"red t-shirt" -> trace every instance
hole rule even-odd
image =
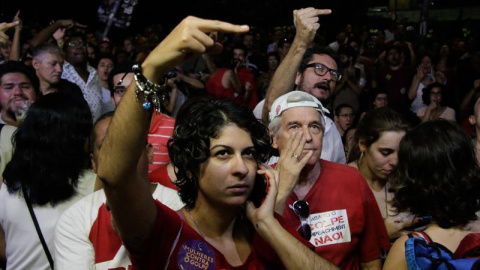
[[[203,269],[217,270],[224,269],[252,270],[255,269],[284,269],[283,265],[273,249],[256,233],[254,234],[251,246],[251,252],[244,264],[240,266],[234,267],[229,264],[221,252],[206,242],[198,233],[179,217],[179,214],[169,209],[157,201],[157,216],[153,231],[148,240],[145,246],[149,247],[147,252],[143,254],[134,254],[130,253],[130,257],[133,263],[133,269],[182,269],[186,270]],[[285,228],[306,245],[309,245],[292,228]],[[277,217],[282,225],[282,218],[277,216]]]
[[[250,92],[249,99],[244,102],[242,100],[240,103],[246,106],[252,110],[253,110],[258,103],[259,101],[258,99],[257,86],[256,82],[254,78],[254,74],[247,68],[245,67],[241,67],[237,69],[237,73],[240,81],[245,91],[245,87],[247,83],[249,83],[253,86]]]
[[[229,69],[225,68],[221,68],[213,75],[209,78],[207,79],[206,84],[206,88],[208,95],[214,99],[220,99],[225,98],[233,100],[235,100],[233,87],[225,88],[222,83],[222,80],[224,75]]]
[[[169,177],[167,169],[168,164],[163,164],[161,165],[160,165],[153,171],[149,174],[149,181],[155,183],[159,183],[164,186],[171,188],[178,191],[178,187],[177,187],[172,183],[172,179]]]
[[[173,134],[175,123],[175,119],[167,115],[162,113],[158,114],[154,112],[152,118],[149,130],[148,137],[148,142],[152,144],[153,150],[153,164],[149,164],[149,174],[157,167],[163,164],[168,164],[170,161],[169,155],[168,157],[167,143]]]
[[[346,165],[320,160],[321,172],[319,177],[303,200],[309,203],[310,215],[308,219],[312,232],[310,243],[315,246],[316,253],[343,269],[360,269],[360,262],[369,262],[380,258],[382,249],[389,250],[390,246],[388,235],[382,218],[373,194],[366,181],[357,169]],[[301,223],[298,217],[290,207],[298,198],[293,192],[287,200],[283,216],[298,227]]]

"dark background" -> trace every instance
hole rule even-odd
[[[334,12],[330,15],[321,17],[322,30],[327,38],[333,39],[336,32],[340,29],[344,29],[346,24],[352,23],[354,28],[362,26],[366,21],[368,24],[387,25],[386,19],[376,19],[366,16],[367,8],[375,6],[388,6],[393,0],[335,0],[329,1],[309,0],[172,0],[138,0],[139,2],[134,11],[131,28],[121,30],[113,28],[108,37],[115,39],[115,36],[132,34],[140,32],[148,25],[155,24],[161,24],[166,34],[187,15],[192,15],[204,18],[217,19],[240,24],[248,24],[260,29],[269,30],[275,26],[288,26],[293,25],[292,11],[299,8],[313,6],[319,8],[330,8]],[[0,21],[11,21],[17,10],[21,9],[21,17],[26,25],[33,25],[37,24],[42,28],[46,26],[50,20],[65,19],[73,19],[88,26],[88,30],[102,32],[106,25],[97,21],[97,9],[100,4],[100,0],[93,1],[51,0],[46,1],[38,0],[0,0]],[[431,9],[440,8],[452,8],[476,6],[480,6],[480,0],[431,0]],[[408,0],[411,9],[419,9],[424,0]],[[438,28],[445,30],[443,26]]]
[[[189,1],[179,0],[156,1],[148,0],[139,0],[139,4],[135,8],[132,25],[127,31],[135,32],[150,24],[161,24],[167,31],[179,23],[185,16],[192,15],[204,18],[224,20],[228,22],[246,24],[267,28],[279,25],[293,25],[292,16],[292,11],[302,7],[315,6],[321,8],[330,8],[335,12],[328,16],[322,17],[322,21],[328,23],[329,27],[337,27],[336,22],[343,22],[337,25],[343,29],[347,21],[353,21],[357,18],[362,17],[362,10],[366,10],[365,1],[352,0],[344,1],[330,1],[338,3],[324,3],[319,7],[319,1],[301,0],[212,0],[193,0]],[[100,29],[105,26],[97,21],[97,11],[100,1],[67,1],[53,0],[47,1],[35,0],[0,0],[0,20],[5,21],[11,21],[16,11],[21,9],[21,17],[26,24],[38,23],[45,26],[50,20],[71,18],[94,29]]]

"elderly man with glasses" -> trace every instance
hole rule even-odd
[[[299,233],[315,247],[315,251],[323,257],[343,269],[381,269],[381,259],[382,251],[387,251],[390,246],[386,230],[378,207],[373,194],[366,181],[360,173],[348,166],[320,159],[326,119],[325,110],[319,100],[313,96],[303,91],[293,91],[279,97],[274,101],[269,114],[269,128],[273,137],[272,146],[280,151],[280,158],[275,167],[279,172],[280,179],[276,205],[276,212],[298,226]]]

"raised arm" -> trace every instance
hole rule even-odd
[[[115,113],[100,152],[98,162],[98,176],[102,180],[108,203],[112,212],[118,229],[123,240],[132,251],[141,251],[142,245],[151,230],[155,220],[156,212],[156,206],[151,196],[147,183],[138,176],[136,170],[137,163],[147,141],[147,134],[150,122],[150,113],[142,107],[143,95],[139,95],[139,102],[136,101],[135,92],[135,83],[131,83]],[[240,33],[248,31],[248,26],[240,26],[213,20],[205,20],[193,17],[187,17],[152,51],[142,64],[142,72],[146,79],[158,84],[164,73],[189,58],[197,56],[207,51],[212,52],[222,48],[206,33],[213,33],[219,31],[233,33]]]
[[[30,44],[34,47],[39,44],[47,41],[58,29],[63,28],[80,27],[85,28],[86,26],[78,23],[73,20],[57,20],[48,26],[44,28],[39,32],[30,40]]]
[[[423,79],[424,75],[423,71],[421,67],[417,67],[417,73],[414,75],[410,88],[409,87],[408,97],[410,100],[414,100],[416,98],[418,86],[421,80]]]
[[[296,30],[295,37],[287,54],[278,67],[272,78],[266,94],[262,116],[262,120],[264,123],[268,123],[268,112],[275,99],[293,89],[295,84],[295,78],[305,52],[312,44],[316,33],[320,26],[318,15],[326,15],[331,13],[331,10],[325,9],[317,9],[310,7],[293,11],[294,23]]]
[[[18,11],[13,19],[14,22],[18,22],[19,23],[15,26],[15,30],[14,35],[12,41],[11,49],[8,61],[19,61],[21,52],[21,46],[20,39],[22,28],[22,22],[19,16],[20,15],[20,11]]]

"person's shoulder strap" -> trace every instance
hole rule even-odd
[[[419,232],[413,232],[408,234],[409,239],[410,238],[415,238],[413,237],[420,238],[424,238],[427,243],[431,243],[432,241],[432,240],[426,233],[422,231],[417,231]]]

